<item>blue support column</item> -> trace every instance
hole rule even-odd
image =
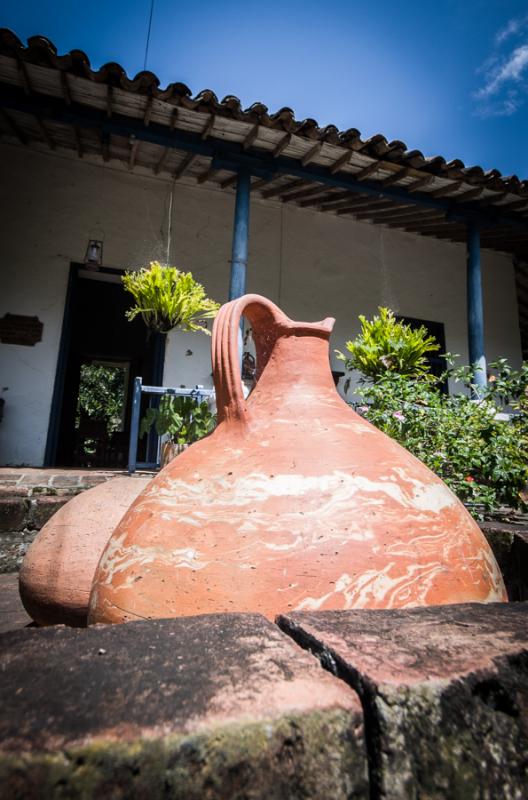
[[[478,386],[485,386],[487,382],[487,373],[484,340],[484,329],[480,255],[480,232],[478,222],[470,221],[467,227],[467,305],[469,356],[470,364],[476,369],[475,382]]]
[[[246,294],[246,274],[248,254],[249,219],[250,197],[250,173],[246,170],[239,170],[238,175],[236,193],[232,250],[230,285],[229,296],[230,301]]]

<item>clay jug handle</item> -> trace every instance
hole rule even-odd
[[[247,408],[242,387],[240,367],[239,336],[241,316],[245,316],[251,323],[256,352],[256,380],[258,381],[268,361],[277,340],[281,335],[314,335],[329,338],[335,320],[331,317],[316,323],[295,322],[285,315],[273,302],[257,294],[247,294],[222,306],[214,322],[212,337],[212,358],[218,417],[218,421],[247,421]]]
[[[257,369],[256,379],[258,380],[268,360],[279,333],[292,321],[274,304],[260,295],[248,294],[225,304],[221,308],[214,322],[212,337],[212,358],[218,417],[219,422],[226,420],[245,420],[248,414],[241,381],[239,343],[240,319],[244,315],[251,323],[256,351]]]

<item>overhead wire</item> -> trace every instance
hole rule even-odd
[[[143,69],[146,70],[149,47],[152,23],[154,6],[154,1],[156,0],[151,0],[150,11],[148,25],[147,35],[146,40],[144,61],[144,65]]]

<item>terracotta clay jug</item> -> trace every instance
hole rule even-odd
[[[95,575],[90,604],[90,622],[113,622],[231,611],[258,611],[270,618],[280,612],[317,609],[390,608],[475,601],[486,602],[507,600],[501,575],[491,551],[477,524],[445,484],[407,451],[354,412],[337,394],[329,366],[329,337],[335,320],[312,323],[294,322],[270,301],[257,295],[248,295],[222,306],[213,328],[212,354],[219,422],[216,430],[168,464],[137,498],[110,538]],[[246,402],[242,393],[238,344],[241,315],[251,322],[257,355],[257,384]]]

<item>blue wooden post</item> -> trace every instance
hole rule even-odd
[[[484,340],[484,329],[480,255],[480,232],[478,222],[470,221],[467,226],[467,305],[468,327],[469,357],[470,363],[475,369],[475,383],[479,386],[487,385],[486,362]]]
[[[238,172],[235,207],[230,282],[229,299],[233,300],[245,294],[246,290],[246,274],[248,255],[249,220],[250,198],[250,172],[242,169]]]
[[[129,473],[135,472],[136,468],[140,418],[140,413],[142,389],[142,377],[135,377],[134,382],[132,402],[131,424],[130,435],[129,448],[128,469]]]

